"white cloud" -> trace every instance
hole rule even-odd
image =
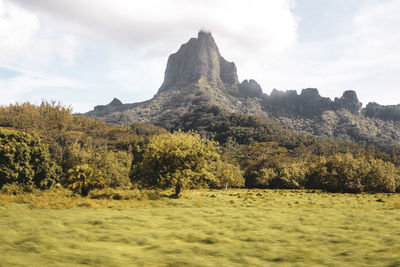
[[[45,68],[52,64],[55,57],[61,58],[63,63],[72,64],[79,55],[79,48],[75,37],[67,32],[56,32],[58,31],[46,32],[47,25],[43,26],[38,16],[34,13],[17,5],[13,1],[5,0],[0,0],[0,63],[13,65],[17,67],[25,68],[29,66],[36,70],[40,70],[40,68]]]
[[[197,35],[197,30],[206,29],[211,30],[222,52],[226,59],[236,61],[238,65],[246,65],[254,57],[282,54],[296,42],[296,28],[297,22],[291,11],[291,0],[270,1],[256,0],[243,1],[235,0],[204,1],[190,0],[181,1],[173,0],[155,0],[139,1],[117,0],[87,0],[83,1],[73,0],[66,1],[58,0],[14,0],[19,6],[36,14],[48,32],[54,35],[67,34],[74,37],[72,53],[84,47],[88,49],[99,49],[105,51],[104,57],[111,66],[107,68],[108,73],[99,74],[109,79],[110,87],[132,92],[134,100],[150,97],[156,92],[161,84],[168,55],[176,51],[182,43]],[[54,45],[54,40],[45,46]]]
[[[302,19],[295,16],[292,9],[294,0],[276,0],[272,1],[256,0],[243,1],[239,0],[153,0],[139,1],[117,0],[0,0],[0,36],[10,39],[17,28],[20,47],[0,42],[0,47],[8,45],[0,54],[0,63],[41,74],[45,77],[61,77],[65,80],[77,79],[86,86],[88,91],[109,86],[108,92],[95,94],[88,105],[106,103],[111,92],[116,97],[130,93],[132,102],[153,96],[161,84],[168,55],[176,51],[182,43],[195,36],[198,30],[203,28],[212,32],[223,56],[228,60],[235,62],[241,79],[255,78],[267,93],[272,89],[299,89],[307,87],[318,87],[323,95],[339,96],[344,89],[356,89],[364,102],[375,100],[384,103],[400,102],[396,92],[400,81],[399,74],[400,50],[399,46],[400,0],[367,0],[350,21],[345,32],[335,32],[327,41],[315,38],[313,42],[299,42],[298,25]],[[75,70],[85,74],[79,77],[69,76]],[[35,89],[21,80],[17,86]],[[97,79],[100,86],[91,84]],[[337,19],[342,19],[338,12]]]
[[[140,1],[118,0],[71,0],[67,1],[61,0],[13,0],[23,6],[41,13],[41,17],[61,31],[72,31],[81,38],[126,44],[131,49],[152,47],[160,53],[160,49],[168,53],[185,39],[191,37],[202,28],[208,29],[228,44],[240,47],[249,51],[254,51],[254,47],[260,48],[276,52],[281,51],[292,44],[296,39],[296,20],[290,10],[291,4],[289,0],[266,1],[260,0],[251,0],[247,1],[233,0],[206,1],[190,0],[181,1],[173,0],[152,0]]]
[[[44,88],[48,87],[56,89],[60,87],[63,88],[83,88],[87,85],[79,81],[62,77],[49,77],[43,76],[39,74],[33,73],[25,73],[19,76],[7,79],[0,79],[0,99],[2,99],[2,104],[6,104],[18,101],[27,101],[31,100],[23,96],[25,96],[30,94],[39,88]],[[58,100],[54,98],[52,94],[48,94],[43,96],[39,99]]]
[[[0,52],[0,60],[3,61],[13,59],[20,54],[21,50],[29,48],[32,44],[35,36],[39,30],[39,22],[36,16],[7,2],[0,0]]]

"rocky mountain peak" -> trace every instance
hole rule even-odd
[[[359,113],[360,110],[362,106],[362,104],[358,99],[356,92],[352,90],[348,90],[343,93],[342,97],[339,98],[335,97],[333,105],[335,109],[339,109],[343,108],[348,110],[352,113],[355,114]]]
[[[120,106],[124,104],[119,100],[120,99],[115,98],[107,105],[114,106]]]
[[[272,99],[277,98],[293,97],[297,97],[298,95],[296,90],[292,90],[280,91],[276,89],[273,89],[269,97],[270,98]]]
[[[302,89],[300,96],[304,97],[305,98],[311,98],[309,99],[319,98],[321,97],[319,93],[318,89],[314,88],[305,88],[307,89]]]
[[[242,97],[257,97],[261,98],[263,95],[262,89],[261,87],[255,80],[251,79],[249,80],[245,80],[240,84],[239,89]]]
[[[192,38],[186,43],[182,45],[178,51],[170,56],[167,63],[167,67],[165,73],[164,81],[158,92],[159,93],[172,89],[179,89],[187,87],[190,84],[197,83],[201,80],[211,85],[215,88],[223,89],[223,87],[239,86],[236,67],[234,63],[227,61],[222,57],[211,33],[203,31],[199,31],[197,38]]]
[[[381,105],[374,102],[369,102],[371,103],[368,103],[364,111],[365,115],[372,118],[376,118],[387,121],[390,120],[396,121],[400,121],[400,104],[398,105]]]

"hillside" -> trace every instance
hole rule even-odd
[[[317,89],[311,88],[303,89],[299,95],[295,89],[283,92],[274,89],[270,95],[263,93],[259,84],[252,79],[239,82],[235,64],[224,59],[221,55],[211,33],[200,31],[197,38],[192,38],[180,47],[178,51],[169,57],[166,68],[164,81],[155,96],[147,101],[130,104],[123,104],[120,100],[115,99],[107,105],[98,106],[84,115],[98,119],[103,119],[107,122],[115,124],[130,124],[136,122],[150,123],[170,127],[166,125],[166,121],[173,125],[189,113],[199,109],[203,106],[217,106],[233,113],[256,116],[275,120],[288,129],[313,135],[355,142],[364,145],[375,145],[386,151],[390,151],[394,148],[400,148],[400,106],[385,106],[374,103],[368,103],[364,109],[357,97],[356,91],[346,90],[340,98],[331,99],[320,95]]]

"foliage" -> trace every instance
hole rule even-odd
[[[308,186],[314,188],[318,188],[333,192],[347,192],[351,193],[370,192],[394,192],[399,189],[400,182],[399,173],[393,163],[384,161],[379,159],[369,158],[362,156],[354,156],[349,153],[344,154],[338,154],[325,158],[320,158],[318,162],[314,163],[310,168],[308,176]]]
[[[136,134],[140,136],[150,136],[155,135],[166,134],[167,132],[167,130],[163,128],[155,126],[150,124],[138,123],[134,123],[130,125],[130,129]]]
[[[133,157],[137,157],[141,160],[135,162],[132,169],[132,181],[146,187],[175,188],[175,197],[179,196],[181,189],[186,188],[208,187],[215,186],[219,187],[223,184],[230,183],[233,185],[240,185],[241,174],[239,170],[228,163],[221,163],[220,155],[218,152],[218,147],[215,142],[203,140],[197,133],[184,133],[179,131],[172,134],[166,134],[150,137],[149,142],[141,148],[136,148],[137,154]],[[223,167],[226,171],[220,171]]]
[[[82,195],[83,196],[87,196],[89,192],[95,189],[100,189],[105,188],[106,184],[104,180],[104,174],[87,164],[82,164],[84,165],[79,165],[75,166],[67,171],[66,176],[63,182],[66,188],[70,189]]]
[[[63,169],[66,171],[78,165],[88,164],[97,171],[102,172],[105,178],[105,182],[108,186],[112,187],[129,186],[130,184],[129,174],[132,160],[132,154],[124,151],[116,151],[116,152],[102,148],[94,148],[90,146],[83,147],[79,144],[73,144],[66,148],[63,164]]]
[[[307,162],[288,162],[286,158],[280,157],[274,157],[261,160],[247,169],[245,175],[246,187],[251,188],[280,188],[295,189],[304,188],[306,176],[308,169]]]
[[[140,137],[127,127],[112,125],[82,116],[72,114],[72,108],[63,106],[61,103],[43,101],[38,107],[28,102],[21,104],[15,104],[4,107],[0,107],[0,126],[14,129],[30,133],[34,132],[38,134],[44,142],[50,145],[54,145],[55,143],[63,148],[69,145],[77,143],[88,143],[97,147],[106,146],[110,149],[119,149],[128,151],[131,144],[137,141]]]
[[[27,189],[34,187],[42,189],[49,188],[57,182],[60,170],[53,160],[51,160],[49,151],[47,146],[41,142],[40,138],[34,134],[32,135],[11,130],[7,130],[0,127],[0,188],[7,184],[14,184]]]
[[[17,104],[4,107],[0,107],[0,125],[8,128],[39,135],[43,141],[49,148],[50,156],[58,165],[62,167],[64,173],[78,165],[87,164],[91,165],[95,169],[104,173],[106,184],[113,187],[124,186],[130,185],[129,173],[132,157],[131,153],[132,146],[144,138],[139,136],[130,129],[126,127],[112,125],[77,115],[73,115],[71,108],[67,107],[55,102],[42,102],[38,107],[29,103]],[[155,126],[141,126],[149,134],[165,130]]]
[[[307,188],[321,189],[333,192],[340,192],[355,193],[368,192],[372,193],[381,192],[395,192],[400,190],[400,176],[399,171],[393,163],[363,155],[354,155],[350,153],[343,154],[339,153],[328,157],[319,157],[306,161],[302,161],[293,159],[284,154],[270,156],[263,158],[247,167],[244,175],[247,188],[286,188],[290,189]]]
[[[190,134],[179,132],[170,135],[165,129],[156,126],[137,123],[127,126],[116,126],[77,115],[73,115],[71,108],[55,102],[43,102],[38,106],[26,103],[0,107],[0,127],[3,134],[1,146],[1,170],[0,185],[5,191],[17,193],[23,188],[28,189],[36,188],[45,189],[56,183],[61,175],[60,166],[64,174],[88,164],[94,173],[100,174],[105,187],[131,187],[131,181],[142,187],[167,188],[175,188],[177,196],[182,188],[210,187],[214,188],[243,187],[243,172],[245,177],[245,186],[253,188],[317,188],[338,192],[389,192],[400,191],[398,169],[394,164],[399,165],[400,161],[394,148],[390,155],[371,147],[363,147],[355,144],[288,131],[275,122],[264,118],[235,114],[214,106],[203,106],[182,115],[180,120],[170,120],[167,115],[163,121],[170,131],[181,128]],[[190,130],[197,130],[200,134],[195,134]],[[224,147],[218,147],[217,142],[221,143]]]
[[[243,187],[244,185],[244,181],[243,174],[239,167],[235,165],[220,160],[217,161],[212,163],[211,166],[213,168],[213,172],[216,178],[215,183],[210,185],[213,188],[223,188],[227,189],[229,187]]]
[[[124,151],[113,151],[102,149],[96,153],[96,159],[94,163],[93,163],[96,168],[104,173],[106,185],[114,188],[118,187],[122,187],[131,186],[129,175],[132,162],[132,154]]]
[[[373,157],[396,163],[398,160],[374,147],[366,147],[350,142],[341,141],[336,139],[319,137],[308,134],[288,130],[275,121],[266,118],[255,116],[251,116],[230,112],[222,108],[215,106],[201,106],[196,109],[183,114],[179,120],[169,121],[159,125],[167,127],[170,131],[181,129],[184,131],[194,130],[199,132],[202,136],[211,140],[215,140],[223,146],[229,148],[225,153],[229,158],[234,158],[239,165],[244,169],[260,159],[265,153],[270,154],[284,154],[293,159],[311,160],[316,156],[328,156],[340,153],[345,153],[350,152],[354,154],[363,154],[369,157]]]
[[[216,106],[202,106],[197,109],[183,115],[181,119],[173,122],[168,122],[172,125],[167,129],[172,130],[182,129],[183,131],[196,130],[205,137],[216,141],[223,145],[232,141],[240,145],[250,145],[256,142],[277,142],[280,146],[290,150],[294,150],[299,147],[310,147],[309,152],[320,155],[337,153],[338,152],[345,152],[348,150],[362,150],[361,146],[348,142],[344,142],[332,139],[316,137],[311,135],[294,132],[284,129],[281,125],[274,121],[263,117],[243,115],[238,113],[233,113]]]

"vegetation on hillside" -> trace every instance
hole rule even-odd
[[[127,127],[115,126],[81,116],[73,115],[71,109],[55,102],[44,102],[38,106],[28,103],[12,105],[0,108],[0,129],[34,139],[30,146],[46,151],[46,160],[52,162],[47,164],[56,166],[59,171],[51,180],[74,189],[82,177],[82,170],[93,170],[84,173],[88,180],[92,180],[101,175],[104,186],[113,187],[130,186],[129,173],[132,160],[132,146],[144,138]],[[14,159],[22,166],[28,166],[28,157],[19,157]],[[157,131],[159,127],[150,127],[143,125],[144,131]],[[45,165],[37,161],[33,164],[38,168]],[[7,137],[1,136],[1,142],[9,143]],[[0,184],[9,183],[2,175]],[[140,130],[140,125],[135,125],[136,132]],[[2,149],[2,153],[7,153],[6,149]],[[2,160],[2,164],[8,163]],[[51,186],[57,184],[53,182]]]
[[[92,190],[104,188],[174,188],[176,198],[184,188],[221,188],[245,186],[249,188],[316,188],[336,192],[395,192],[400,190],[398,159],[395,152],[391,155],[384,153],[373,147],[363,147],[349,142],[345,142],[298,133],[284,129],[276,123],[262,118],[231,113],[216,107],[209,106],[187,113],[178,121],[170,121],[168,130],[155,126],[136,123],[129,126],[117,126],[72,114],[71,109],[60,104],[44,102],[38,106],[27,103],[12,105],[0,108],[1,169],[0,186],[3,190],[18,186],[20,190],[45,189],[54,186],[63,186],[83,195],[88,195]]]
[[[364,147],[351,142],[346,142],[330,138],[323,138],[303,133],[296,132],[285,129],[275,121],[256,116],[249,116],[237,113],[233,113],[216,106],[203,106],[193,111],[183,114],[180,120],[175,120],[161,125],[171,131],[180,129],[184,131],[196,130],[203,136],[209,139],[215,140],[224,146],[234,145],[239,146],[248,146],[260,142],[277,142],[279,146],[288,150],[290,154],[296,157],[307,157],[311,154],[320,156],[323,155],[330,155],[338,153],[345,153],[351,151],[354,153],[368,154],[385,159],[389,159],[386,154],[374,147]]]

